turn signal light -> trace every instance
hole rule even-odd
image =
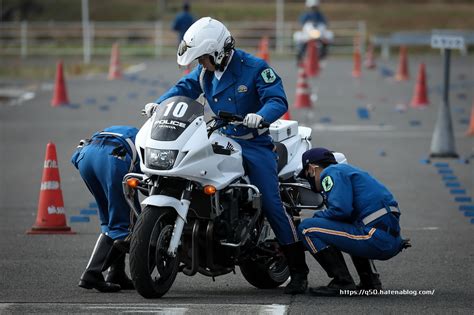
[[[209,195],[214,195],[216,192],[216,187],[215,187],[211,185],[206,185],[203,190],[204,192],[204,194]]]
[[[126,182],[129,187],[134,189],[138,187],[140,182],[138,179],[134,178],[128,178]]]

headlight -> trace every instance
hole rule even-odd
[[[145,152],[146,154],[145,161],[146,166],[153,169],[163,170],[167,170],[171,169],[174,165],[179,150],[165,150],[146,148]]]

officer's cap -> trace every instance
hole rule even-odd
[[[331,164],[338,164],[332,152],[325,148],[313,148],[303,153],[302,158],[302,163],[303,167],[302,171],[297,176],[301,178],[306,178],[305,173],[306,169],[309,164],[314,164],[324,166]]]

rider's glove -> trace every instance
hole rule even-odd
[[[249,128],[258,128],[260,124],[263,119],[263,117],[257,114],[253,113],[250,113],[246,115],[243,121],[243,125]]]
[[[148,117],[149,118],[151,117],[158,106],[158,104],[156,103],[147,103],[142,111],[142,113]]]

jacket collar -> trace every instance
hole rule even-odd
[[[218,94],[224,90],[231,85],[235,83],[237,79],[240,75],[242,71],[243,56],[242,52],[238,50],[234,50],[233,56],[226,70],[222,76],[213,95],[214,96]]]

